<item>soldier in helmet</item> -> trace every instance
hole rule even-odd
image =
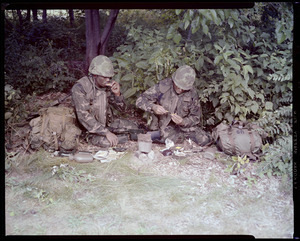
[[[107,56],[99,55],[93,59],[89,67],[89,74],[77,81],[77,83],[73,86],[72,91],[73,104],[74,104],[78,121],[89,134],[87,139],[94,145],[104,147],[115,146],[119,143],[125,143],[128,139],[128,135],[122,133],[124,131],[117,131],[122,129],[126,132],[125,130],[131,129],[133,130],[138,129],[137,125],[130,121],[122,119],[115,119],[113,113],[112,107],[119,111],[124,112],[126,108],[124,98],[121,93],[119,83],[113,80],[114,72],[113,66],[111,61]]]
[[[136,104],[137,107],[145,111],[152,113],[152,122],[150,126],[150,129],[154,130],[152,137],[154,140],[159,132],[159,140],[163,142],[168,138],[175,143],[182,143],[185,138],[190,138],[199,145],[203,146],[211,142],[210,135],[202,130],[198,125],[202,116],[202,111],[198,95],[193,86],[195,80],[196,72],[189,66],[185,65],[178,68],[171,78],[164,79],[146,91],[137,99]]]

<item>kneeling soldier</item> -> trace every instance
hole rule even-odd
[[[137,99],[136,104],[137,107],[153,114],[152,117],[152,122],[150,126],[151,130],[159,130],[159,137],[161,142],[168,138],[175,143],[182,143],[185,138],[189,138],[201,146],[203,146],[211,142],[211,138],[209,134],[204,131],[198,126],[202,117],[202,112],[199,97],[193,85],[195,80],[196,72],[190,67],[186,65],[178,68],[171,78],[164,79],[146,91]]]
[[[124,112],[126,108],[124,98],[120,92],[120,86],[118,82],[111,80],[114,75],[114,71],[112,63],[108,57],[100,55],[93,59],[89,67],[89,74],[81,79],[73,86],[72,91],[73,104],[74,104],[78,121],[89,133],[88,138],[91,144],[102,147],[116,146],[119,143],[125,143],[128,139],[128,130],[138,131],[138,126],[134,123],[128,120],[120,119],[114,119],[112,108],[113,107],[119,111]]]

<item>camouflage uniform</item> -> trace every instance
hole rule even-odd
[[[197,93],[193,87],[193,79],[195,76],[188,66],[183,66],[180,70],[175,72],[172,78],[168,78],[161,81],[159,83],[147,90],[137,99],[136,104],[137,107],[153,114],[152,117],[152,122],[150,126],[151,130],[160,130],[161,136],[161,140],[164,141],[167,137],[176,143],[182,143],[185,138],[190,138],[198,144],[202,146],[208,144],[211,140],[210,135],[204,132],[198,125],[202,116],[202,112],[199,98]],[[163,106],[168,112],[167,114],[159,115],[155,115],[152,109],[154,103]],[[171,119],[170,113],[175,113],[183,118],[183,125],[176,125]],[[181,81],[175,81],[181,78],[187,77],[182,75],[183,70],[187,70],[192,72],[187,76],[191,79],[184,83]],[[176,93],[173,86],[173,82],[182,89],[187,90],[180,94]]]
[[[126,107],[123,95],[117,96],[107,87],[99,88],[95,83],[91,75],[89,75],[82,78],[73,86],[72,93],[73,103],[75,107],[77,118],[81,125],[87,130],[89,134],[88,138],[91,144],[103,147],[109,147],[110,144],[105,135],[106,135],[110,127],[114,129],[111,132],[117,131],[118,135],[119,143],[125,143],[128,139],[128,135],[124,134],[128,129],[138,129],[137,125],[127,120],[119,119],[114,119],[112,107],[121,112],[125,111]],[[88,72],[101,75],[94,70],[93,69],[93,61]],[[110,70],[102,75],[110,77]],[[106,62],[104,70],[110,67]],[[109,60],[108,63],[111,63],[109,59],[106,56],[105,60]]]

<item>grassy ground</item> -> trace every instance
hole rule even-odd
[[[208,159],[200,152],[189,157],[179,158],[161,156],[159,150],[164,147],[157,145],[153,146],[155,154],[154,160],[142,161],[137,158],[135,154],[136,143],[132,143],[132,147],[116,160],[106,163],[95,161],[91,163],[77,163],[61,157],[52,157],[50,153],[42,151],[16,158],[5,178],[5,203],[6,235],[110,235],[129,234],[133,235],[142,234],[244,234],[253,235],[257,238],[291,238],[293,234],[293,209],[292,192],[287,190],[284,183],[275,177],[258,179],[256,184],[251,183],[242,176],[237,177],[223,171],[226,167],[222,159]],[[55,174],[53,170],[53,166],[57,166]]]

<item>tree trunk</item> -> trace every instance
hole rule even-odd
[[[42,14],[43,23],[46,23],[47,21],[47,10],[45,9],[43,9],[43,16]]]
[[[31,17],[31,13],[30,9],[27,9],[27,13],[25,21],[26,20],[28,22],[30,22]]]
[[[32,9],[33,17],[33,21],[37,21],[38,20],[37,13],[37,9]]]
[[[110,12],[109,18],[108,19],[101,36],[101,40],[99,44],[99,54],[104,55],[105,55],[106,50],[106,46],[110,35],[113,28],[117,19],[118,13],[119,13],[119,9],[112,9]]]
[[[86,52],[85,69],[88,70],[89,64],[90,64],[92,59],[98,55],[101,54],[101,55],[105,55],[106,47],[108,40],[117,18],[119,11],[119,9],[115,9],[111,10],[109,17],[103,31],[102,35],[100,35],[100,19],[99,10],[93,9],[86,9],[85,12],[86,17],[85,21],[86,25]]]
[[[5,14],[3,14],[4,16],[4,21],[6,25],[9,25],[7,26],[11,29],[13,29],[14,25],[6,18]]]
[[[21,27],[23,23],[23,18],[21,12],[21,10],[17,10],[17,14],[19,18],[19,23]]]
[[[97,9],[86,9],[85,12],[86,35],[86,53],[85,68],[87,71],[92,59],[98,55],[98,48],[100,41],[100,19],[99,10]]]
[[[69,12],[70,24],[72,28],[74,25],[74,13],[73,9],[69,9]]]

